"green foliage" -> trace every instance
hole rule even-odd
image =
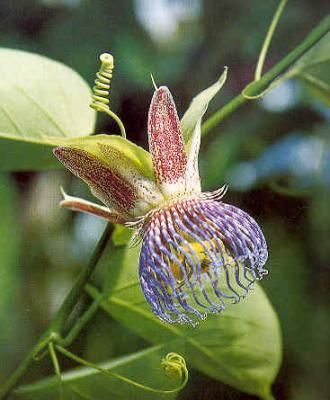
[[[283,77],[295,77],[301,80],[311,91],[313,95],[317,97],[327,105],[330,106],[330,33],[328,33],[314,46],[305,54],[298,61]]]
[[[132,399],[141,400],[148,399],[152,400],[159,399],[174,399],[177,393],[165,394],[153,393],[140,388],[92,368],[83,367],[74,369],[62,374],[62,378],[60,383],[58,377],[54,376],[20,388],[15,392],[14,399],[39,400],[78,399],[103,400],[115,399],[122,400]],[[138,352],[117,358],[109,362],[103,363],[99,366],[109,371],[116,373],[153,388],[166,390],[170,390],[180,386],[180,377],[174,375],[168,376],[161,365],[161,359],[165,357],[168,351],[167,345],[151,347]]]
[[[165,324],[153,315],[141,292],[137,271],[139,247],[129,248],[124,245],[117,246],[110,244],[100,262],[101,271],[107,271],[107,280],[104,284],[104,291],[107,295],[107,300],[103,302],[103,307],[110,315],[141,336],[154,344],[168,343],[173,350],[184,355],[189,365],[214,378],[222,381],[245,392],[257,395],[265,399],[270,398],[270,387],[277,374],[281,361],[281,338],[279,324],[275,313],[267,298],[258,285],[251,295],[244,301],[234,306],[229,306],[223,315],[211,316],[197,328]],[[98,291],[91,286],[89,291],[92,296],[98,297]]]
[[[145,132],[145,114],[134,106],[146,98],[143,88],[150,88],[149,71],[153,72],[157,81],[182,90],[183,98],[218,75],[220,65],[230,65],[231,79],[224,95],[240,92],[255,59],[273,4],[255,2],[256,7],[240,2],[205,0],[201,17],[178,29],[185,41],[172,40],[165,46],[154,43],[135,18],[132,0],[125,0],[117,4],[95,1],[80,2],[78,7],[65,2],[24,0],[24,6],[15,0],[0,13],[2,43],[38,51],[66,62],[92,81],[99,52],[110,49],[116,57],[118,70],[112,91],[112,100],[132,125],[131,133]],[[99,275],[95,286],[88,286],[89,295],[97,296],[99,286],[107,296],[102,305],[108,314],[99,313],[111,323],[115,317],[116,328],[95,333],[94,345],[85,342],[81,334],[74,348],[93,358],[96,340],[102,359],[133,351],[146,345],[135,333],[157,346],[106,362],[104,367],[155,388],[174,388],[180,383],[165,376],[159,360],[169,351],[177,351],[187,358],[189,368],[194,367],[210,377],[266,399],[271,398],[270,388],[281,362],[281,337],[276,316],[263,290],[259,286],[246,300],[235,306],[229,306],[224,314],[210,317],[196,329],[160,323],[151,312],[141,292],[138,280],[138,248],[128,249],[126,245],[130,235],[125,228],[115,230],[112,241],[99,263]],[[325,273],[329,257],[327,242],[328,191],[321,191],[302,207],[312,209],[305,222],[286,216],[290,226],[284,227],[283,214],[278,216],[268,201],[273,194],[261,189],[257,196],[251,195],[251,202],[260,212],[263,227],[267,225],[264,215],[281,219],[281,227],[276,223],[269,224],[267,239],[271,252],[271,273],[265,284],[283,322],[288,373],[282,386],[284,397],[293,399],[327,398],[325,349],[329,347],[327,329]],[[51,154],[52,146],[63,144],[93,145],[95,139],[87,137],[94,129],[94,112],[89,109],[90,91],[82,79],[73,71],[61,64],[31,53],[0,48],[0,170],[39,170],[61,166]],[[20,276],[17,270],[20,241],[15,194],[10,180],[3,175],[0,179],[0,207],[2,218],[0,226],[0,338],[1,374],[18,363],[27,334],[17,317],[21,315],[15,305]],[[144,391],[90,368],[79,368],[64,373],[62,385],[56,377],[38,380],[49,371],[46,363],[35,364],[32,358],[30,363],[20,364],[21,371],[8,387],[13,388],[28,369],[35,384],[21,386],[13,397],[23,399],[142,399],[173,398]],[[202,162],[205,187],[213,187],[221,184],[226,170],[240,157],[245,159],[266,149],[271,137],[258,131],[243,110],[233,125],[206,144]],[[310,88],[312,94],[329,104],[329,34],[307,52],[300,45],[300,53],[306,52],[288,71],[295,52],[271,69],[272,73],[255,92],[257,96],[271,84],[294,76]],[[289,4],[283,19],[289,29],[282,29],[272,48],[274,60],[301,40],[301,31],[294,26],[308,26],[322,16],[323,9],[303,1]],[[58,243],[43,242],[33,237],[32,246],[45,255],[35,268],[35,275],[27,281],[23,296],[33,295],[42,304],[42,282],[47,273],[37,274],[62,257],[70,270],[81,258],[69,254],[53,256]],[[209,101],[224,84],[224,73],[219,81],[197,97],[182,120],[184,134],[191,136]],[[142,165],[152,174],[149,154],[133,145],[127,147],[122,138],[110,136],[102,139],[121,149],[138,168]],[[209,131],[247,100],[238,95],[233,102],[227,103],[208,126]],[[278,136],[296,128],[295,119],[282,114],[269,130]],[[121,341],[129,340],[136,345],[104,354],[101,348],[118,343],[110,335],[121,335]],[[36,332],[44,329],[45,321],[35,310],[26,310]],[[23,207],[30,194],[28,183],[20,198]],[[284,208],[295,214],[297,206],[286,199]],[[131,106],[125,102],[135,94],[131,122],[128,116]],[[255,118],[271,121],[266,112],[258,112]],[[193,25],[198,37],[187,34],[187,25]],[[307,129],[316,122],[304,114]],[[61,292],[53,285],[50,294],[55,298]],[[296,224],[302,235],[297,239],[292,231]],[[22,257],[22,268],[34,262]],[[36,219],[30,211],[23,221]],[[34,196],[33,207],[43,206]],[[41,304],[48,322],[48,308]],[[66,242],[66,235],[59,231],[58,236]],[[70,316],[79,319],[79,310]],[[47,232],[47,222],[40,231]],[[9,31],[16,23],[17,31]],[[144,128],[139,128],[139,117]]]
[[[95,112],[88,107],[90,100],[90,89],[78,74],[64,65],[41,56],[26,52],[1,48],[0,53],[0,146],[1,170],[25,170],[50,168],[59,165],[51,154],[50,147],[60,143],[62,138],[67,138],[88,135],[93,132],[95,119]]]

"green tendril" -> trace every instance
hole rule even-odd
[[[53,342],[51,342],[48,344],[48,348],[51,360],[52,360],[53,365],[56,376],[60,378],[61,380],[61,372],[59,362],[56,353],[55,348]]]
[[[188,380],[188,371],[186,365],[185,359],[180,355],[172,352],[167,354],[165,358],[162,359],[161,364],[164,368],[166,373],[170,375],[179,375],[180,379],[183,379],[184,381]]]
[[[104,53],[100,55],[101,65],[99,71],[96,73],[95,86],[93,87],[92,102],[89,106],[98,112],[103,112],[107,114],[116,121],[120,129],[122,137],[126,138],[126,133],[125,128],[120,118],[112,111],[111,112],[109,104],[110,102],[109,98],[110,94],[110,85],[113,74],[112,73],[114,66],[114,60],[112,55],[108,53]]]
[[[255,72],[255,79],[256,81],[260,79],[262,74],[262,71],[267,54],[269,47],[280,18],[283,12],[285,6],[288,0],[281,0],[275,13],[273,17],[267,33],[262,46],[259,56]]]
[[[266,57],[274,34],[280,18],[283,12],[285,6],[288,0],[281,0],[277,8],[273,17],[265,38],[259,55],[257,64],[255,72],[254,81],[253,81],[245,87],[241,93],[244,98],[248,100],[254,100],[258,99],[262,97],[281,82],[281,79],[275,80],[267,87],[259,93],[255,94],[254,89],[256,82],[260,80],[262,76],[262,72]]]
[[[164,368],[166,373],[173,376],[174,375],[179,376],[182,382],[179,386],[173,389],[165,390],[167,389],[158,389],[148,386],[116,373],[89,362],[72,353],[66,349],[59,345],[55,345],[56,350],[61,353],[68,358],[86,367],[92,368],[100,372],[105,375],[118,379],[126,383],[136,387],[145,391],[156,393],[167,394],[175,393],[181,390],[185,387],[187,383],[189,378],[189,373],[185,361],[183,357],[175,353],[171,353],[167,354],[165,358],[161,360],[161,364]]]
[[[51,340],[48,345],[48,349],[49,353],[54,369],[58,382],[58,398],[59,400],[63,400],[65,399],[64,395],[64,391],[62,375],[59,362],[58,359],[55,348],[54,344]]]

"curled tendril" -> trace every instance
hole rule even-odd
[[[176,353],[172,352],[167,354],[165,358],[162,359],[161,364],[164,368],[166,373],[169,375],[179,375],[180,379],[183,379],[183,382],[187,383],[188,377],[188,368],[187,370],[185,359],[180,355]]]
[[[99,70],[96,74],[95,86],[93,87],[92,100],[90,107],[99,112],[103,112],[107,114],[116,121],[121,131],[121,135],[126,139],[126,133],[125,128],[120,118],[111,110],[109,105],[110,101],[109,99],[110,95],[110,86],[113,73],[114,65],[114,60],[112,55],[108,53],[102,53],[99,58],[101,63],[101,65]]]
[[[103,374],[111,377],[116,378],[126,383],[146,391],[155,393],[168,394],[175,393],[181,391],[185,387],[187,383],[189,378],[189,374],[184,358],[178,354],[172,352],[167,354],[166,357],[161,360],[161,364],[164,368],[166,373],[170,375],[179,375],[181,380],[181,384],[177,387],[173,389],[159,389],[148,386],[116,373],[89,362],[78,356],[69,351],[63,347],[55,344],[55,349],[62,354],[72,360],[82,365],[96,370]]]
[[[107,53],[103,53],[100,57],[101,66],[99,70],[96,74],[95,86],[93,87],[92,102],[90,107],[95,109],[97,111],[102,111],[106,108],[109,109],[110,86],[113,73],[114,64],[114,60],[112,55]]]

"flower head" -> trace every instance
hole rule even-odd
[[[201,119],[210,100],[224,83],[225,73],[219,81],[196,97],[180,122],[172,96],[167,87],[162,86],[155,90],[150,106],[148,120],[148,133],[150,154],[127,140],[116,136],[99,135],[87,138],[82,142],[71,142],[68,146],[55,148],[54,154],[69,170],[82,179],[91,187],[92,191],[106,206],[101,206],[64,194],[63,206],[98,215],[116,223],[121,223],[136,229],[135,240],[142,240],[139,266],[139,274],[142,290],[154,313],[163,321],[195,324],[197,320],[205,318],[208,313],[217,313],[223,311],[227,302],[237,302],[247,294],[253,283],[267,273],[264,267],[268,254],[263,233],[255,221],[245,211],[221,201],[227,189],[226,185],[214,192],[202,193],[198,169],[198,156],[201,132]]]

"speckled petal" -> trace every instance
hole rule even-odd
[[[154,180],[151,179],[143,175],[143,171],[139,170],[126,156],[124,153],[113,147],[100,143],[99,147],[102,153],[110,160],[113,167],[124,179],[131,183],[135,190],[137,199],[135,203],[133,212],[134,216],[138,216],[143,215],[158,204],[162,202],[163,197]]]
[[[55,156],[75,175],[85,181],[91,188],[94,195],[110,208],[112,208],[124,216],[128,216],[134,208],[137,198],[135,189],[130,182],[126,180],[113,169],[91,154],[83,150],[77,149],[70,147],[59,147],[54,150]]]
[[[149,146],[152,157],[153,166],[157,182],[165,192],[169,193],[180,191],[181,188],[184,188],[184,176],[186,169],[187,159],[183,137],[181,133],[180,124],[175,105],[171,94],[167,87],[163,86],[156,90],[153,96],[149,110],[148,121]]]

